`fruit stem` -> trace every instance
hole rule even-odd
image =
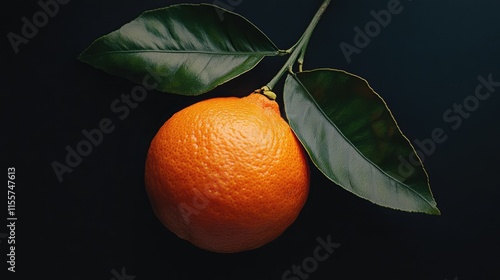
[[[291,48],[286,52],[292,52],[289,58],[282,67],[277,74],[266,86],[268,88],[272,91],[273,88],[284,74],[288,71],[288,72],[293,73],[292,68],[296,60],[299,65],[299,72],[303,71],[302,70],[303,63],[306,49],[312,34],[314,30],[322,15],[332,0],[324,0],[322,4],[311,21],[309,25],[297,43]]]
[[[271,89],[266,86],[263,87],[254,91],[254,93],[258,93],[261,94],[265,96],[270,100],[276,100],[276,95]]]

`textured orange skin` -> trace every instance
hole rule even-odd
[[[294,222],[306,201],[309,190],[309,171],[306,156],[301,145],[286,122],[281,117],[277,103],[260,94],[252,94],[243,98],[230,97],[209,99],[190,106],[174,114],[160,129],[152,141],[148,152],[145,169],[145,178],[146,188],[153,210],[159,219],[170,231],[199,247],[210,251],[227,253],[244,251],[257,248],[275,239]]]

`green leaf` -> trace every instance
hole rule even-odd
[[[302,143],[316,166],[331,180],[345,189],[376,204],[395,209],[413,212],[421,212],[440,215],[430,189],[427,173],[410,142],[402,133],[383,99],[361,78],[343,71],[330,69],[318,69],[311,71],[301,72],[288,76],[285,83],[284,98],[286,115],[294,132]],[[414,165],[409,164],[409,157],[413,158]]]
[[[143,83],[146,79],[150,85],[153,77],[158,83],[156,90],[187,95],[198,95],[208,91],[250,70],[266,56],[277,55],[281,53],[275,45],[257,27],[241,16],[213,5],[205,4],[181,4],[145,12],[119,29],[96,40],[79,56],[80,60],[111,74],[127,78],[138,83]]]

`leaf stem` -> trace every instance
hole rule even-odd
[[[296,60],[299,65],[299,71],[302,71],[302,67],[304,59],[306,49],[312,34],[314,30],[322,15],[332,0],[324,0],[322,4],[311,21],[309,25],[297,43],[291,48],[286,52],[291,51],[291,55],[277,74],[266,86],[272,91],[273,88],[284,74],[288,71],[293,74],[292,67]]]

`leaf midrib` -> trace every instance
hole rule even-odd
[[[277,55],[281,52],[277,51],[271,52],[224,52],[202,51],[197,51],[183,50],[179,51],[163,50],[124,50],[122,51],[110,51],[102,52],[91,54],[86,54],[83,56],[100,56],[104,55],[123,54],[149,53],[155,53],[176,54],[180,54],[184,53],[191,54],[197,54],[216,55],[249,56],[264,56]]]

